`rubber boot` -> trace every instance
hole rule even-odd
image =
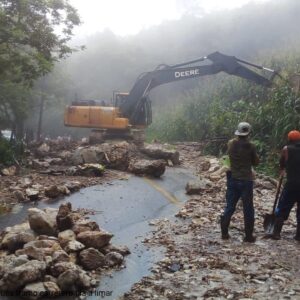
[[[245,220],[245,233],[244,242],[254,243],[256,241],[256,237],[253,235],[254,225],[254,220],[250,222],[246,222]]]
[[[221,226],[221,238],[225,240],[229,239],[230,237],[229,232],[228,234],[228,230],[230,222],[230,218],[226,217],[223,215],[222,214],[220,222]]]
[[[275,240],[280,240],[281,238],[281,234],[280,236],[282,228],[283,227],[284,219],[280,217],[277,217],[275,220],[274,226],[273,233],[271,236],[271,238]]]
[[[294,238],[295,240],[300,241],[300,223],[298,223],[297,226],[296,234]]]

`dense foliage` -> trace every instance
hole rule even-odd
[[[80,21],[79,17],[75,9],[65,0],[0,0],[0,130],[7,128],[12,130],[17,140],[10,148],[7,141],[3,139],[0,142],[0,160],[5,163],[12,162],[12,155],[18,154],[15,145],[19,144],[25,133],[24,122],[37,104],[37,99],[47,92],[43,90],[37,80],[47,74],[53,69],[55,62],[65,57],[74,50],[69,44],[74,26],[79,25]]]
[[[12,164],[20,163],[18,162],[22,159],[24,150],[24,146],[23,142],[19,141],[15,141],[11,142],[7,139],[1,136],[0,137],[0,166],[9,166]]]
[[[71,38],[74,26],[79,25],[80,21],[76,11],[66,0],[0,0],[0,129],[8,126],[14,129],[18,138],[22,138],[24,131],[23,124],[30,111],[34,97],[33,98],[31,92],[34,84],[37,79],[51,71],[55,62],[71,53],[74,50],[67,44]]]
[[[223,154],[226,149],[226,142],[233,137],[233,133],[238,123],[245,120],[253,126],[252,138],[255,142],[263,162],[260,168],[267,172],[272,174],[276,173],[278,164],[278,156],[281,148],[287,142],[286,137],[288,132],[293,129],[299,129],[300,121],[298,92],[299,94],[299,83],[277,78],[270,90],[239,79],[232,79],[224,81],[217,81],[206,86],[193,95],[187,96],[183,104],[176,107],[172,112],[155,113],[155,121],[148,131],[150,139],[155,137],[163,141],[207,141],[207,151],[214,154]],[[285,73],[298,73],[298,63],[300,59],[300,55],[293,53],[294,56],[285,56]],[[279,66],[281,62],[274,59],[273,64]]]
[[[69,73],[70,82],[66,84],[65,93],[61,98],[61,104],[48,106],[44,118],[44,133],[51,136],[70,134],[77,136],[84,135],[86,131],[79,128],[66,128],[63,124],[63,107],[75,99],[95,99],[104,100],[109,103],[114,91],[129,92],[139,74],[155,69],[160,63],[175,64],[198,58],[213,52],[217,51],[256,63],[275,67],[276,63],[264,58],[276,56],[282,70],[287,69],[283,62],[299,47],[299,38],[298,29],[300,25],[299,13],[300,7],[300,1],[286,0],[284,1],[269,1],[264,4],[250,4],[235,10],[204,15],[200,17],[191,11],[179,20],[166,21],[161,24],[142,31],[136,35],[123,37],[118,36],[108,30],[79,38],[76,43],[86,45],[86,50],[77,52],[59,66]],[[161,86],[151,91],[150,95],[153,105],[155,119],[156,111],[169,113],[190,100],[185,93],[190,93],[203,99],[209,97],[209,90],[205,92],[207,96],[201,96],[206,86],[215,84],[219,87],[218,82],[230,80],[230,76],[223,77],[219,75],[195,80],[186,80]],[[244,89],[240,88],[236,91],[237,86],[232,87],[226,93],[234,95],[243,93]],[[29,117],[37,123],[38,109]],[[279,58],[277,53],[286,48],[290,49]],[[213,94],[218,94],[219,89],[210,88]],[[178,128],[182,129],[178,120]]]

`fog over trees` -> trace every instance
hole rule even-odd
[[[108,30],[96,33],[89,36],[75,36],[70,43],[73,27],[81,24],[78,16],[71,6],[59,6],[60,1],[56,2],[57,6],[47,8],[54,16],[50,21],[44,20],[44,27],[38,25],[39,11],[40,7],[35,0],[28,1],[33,4],[32,19],[31,25],[36,27],[35,35],[28,34],[28,38],[21,32],[28,27],[26,18],[22,20],[20,27],[15,27],[4,17],[6,13],[13,15],[13,10],[5,11],[14,1],[1,1],[1,19],[6,31],[2,30],[0,53],[2,66],[0,100],[0,123],[1,129],[19,127],[20,136],[27,131],[37,135],[38,119],[43,105],[43,118],[41,133],[45,136],[54,137],[69,134],[76,138],[88,135],[89,130],[81,128],[66,128],[63,123],[64,107],[74,100],[85,99],[103,100],[109,105],[114,91],[129,92],[140,73],[153,70],[160,64],[176,64],[204,56],[216,51],[279,70],[285,80],[278,80],[272,89],[267,89],[228,74],[219,74],[162,85],[152,90],[150,95],[153,105],[153,122],[147,132],[148,139],[158,138],[163,141],[188,140],[204,140],[217,136],[229,138],[236,123],[243,119],[253,123],[256,134],[255,138],[264,152],[270,147],[277,151],[287,130],[299,126],[299,114],[294,111],[298,96],[288,83],[290,75],[299,72],[300,54],[299,48],[300,2],[295,0],[269,1],[262,4],[252,3],[237,9],[204,14],[193,6],[187,7],[185,15],[179,20],[165,21],[161,24],[144,30],[135,35],[121,37]],[[10,35],[16,42],[30,41],[33,51],[31,56],[22,55],[24,48],[10,47],[13,51],[6,53],[5,39]],[[60,39],[55,40],[52,29],[59,21],[66,26]],[[57,19],[57,13],[62,9],[67,10],[66,19]],[[216,147],[214,151],[220,151],[220,147]],[[17,62],[16,57],[19,57],[19,68]],[[50,40],[42,39],[43,35]],[[209,64],[209,60],[202,63]]]
[[[296,55],[299,42],[298,29],[300,25],[299,15],[300,9],[300,2],[293,0],[286,1],[271,1],[264,4],[251,4],[231,11],[212,13],[208,15],[196,16],[191,10],[179,20],[173,21],[166,21],[160,25],[142,31],[136,35],[125,37],[120,37],[108,30],[84,37],[76,38],[72,41],[74,45],[85,45],[86,49],[73,54],[70,58],[58,64],[50,77],[59,79],[62,93],[58,96],[54,88],[47,91],[49,98],[46,105],[44,134],[58,134],[58,129],[47,125],[55,123],[61,132],[71,132],[63,127],[63,116],[62,107],[76,98],[83,99],[103,99],[109,102],[112,96],[113,91],[129,91],[138,75],[143,72],[152,70],[160,63],[175,64],[200,57],[216,51],[261,64],[274,67],[278,64],[284,69],[286,63],[285,56]],[[230,76],[215,75],[195,80],[187,80],[162,86],[152,91],[149,97],[153,100],[154,106],[158,103],[160,107],[170,103],[173,108],[177,102],[185,101],[185,96],[187,92],[195,93],[195,88],[205,88],[208,82],[215,84],[217,79],[228,80]],[[79,133],[80,129],[70,130]],[[274,59],[281,56],[282,60]]]

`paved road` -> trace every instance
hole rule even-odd
[[[186,199],[185,190],[186,182],[194,178],[193,174],[187,170],[179,168],[170,168],[166,172],[160,179],[151,179],[131,176],[128,180],[118,180],[101,185],[86,188],[64,199],[72,203],[73,208],[78,208],[82,207],[100,212],[90,217],[105,229],[115,234],[112,243],[120,245],[127,245],[130,249],[132,253],[126,257],[126,268],[121,271],[115,272],[112,277],[106,277],[101,280],[101,285],[96,289],[99,291],[112,291],[112,296],[104,299],[114,299],[118,296],[129,290],[133,283],[137,282],[144,276],[149,274],[149,269],[155,261],[159,260],[162,255],[161,249],[146,249],[141,242],[152,228],[147,224],[151,220],[171,216],[175,213]],[[20,222],[26,217],[26,209],[29,207],[23,207],[17,213],[4,216],[0,218],[0,229]],[[47,206],[54,207],[58,207],[62,202],[62,200],[53,202],[39,203],[40,208]],[[101,296],[89,296],[88,299],[101,299]]]

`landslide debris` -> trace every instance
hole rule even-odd
[[[95,222],[87,219],[83,211],[73,211],[70,203],[60,205],[59,210],[47,208],[43,210],[32,208],[28,210],[28,221],[3,230],[0,235],[0,246],[1,250],[0,261],[0,291],[30,299],[38,299],[44,296],[59,296],[66,292],[73,293],[74,297],[82,291],[87,291],[94,288],[99,284],[100,274],[111,268],[120,266],[124,264],[124,256],[130,253],[129,248],[111,245],[110,241],[113,235],[100,228]]]
[[[238,204],[229,229],[231,237],[228,241],[221,240],[219,220],[225,204],[226,178],[226,170],[217,158],[202,156],[197,144],[187,144],[177,145],[184,166],[194,169],[199,176],[199,181],[188,184],[193,192],[189,199],[172,219],[157,220],[150,223],[155,227],[151,235],[144,240],[145,245],[152,246],[164,246],[166,250],[165,257],[151,269],[151,275],[145,277],[120,299],[132,300],[157,299],[161,300],[208,299],[300,299],[300,273],[299,269],[300,259],[300,244],[293,239],[296,230],[295,226],[294,213],[285,224],[280,242],[264,238],[263,221],[264,214],[271,211],[275,195],[277,181],[271,178],[257,174],[254,192],[254,203],[256,212],[255,223],[255,232],[257,239],[255,244],[243,243],[244,229],[242,205]]]
[[[63,139],[57,139],[55,140],[48,140],[42,143],[33,143],[29,145],[27,152],[27,157],[21,166],[0,167],[0,195],[2,200],[0,202],[0,208],[6,209],[6,203],[13,204],[17,202],[44,200],[48,198],[55,198],[67,196],[83,187],[101,183],[108,180],[124,177],[124,173],[118,171],[127,171],[137,175],[143,175],[159,177],[164,174],[166,165],[177,165],[179,162],[179,152],[166,145],[155,144],[138,147],[134,143],[122,142],[114,142],[95,145],[90,145]]]
[[[139,160],[135,161],[132,161],[130,165],[128,170],[132,173],[138,175],[151,175],[155,177],[160,177],[164,173],[166,168],[166,164],[164,160],[151,160],[153,161],[145,160]]]

